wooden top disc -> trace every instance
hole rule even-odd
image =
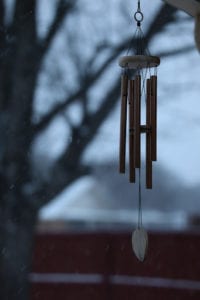
[[[126,56],[120,57],[119,61],[119,65],[123,68],[136,69],[148,68],[157,67],[160,63],[160,58],[156,56],[134,55],[136,56]]]

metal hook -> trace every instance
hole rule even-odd
[[[134,18],[137,23],[138,27],[140,27],[142,20],[143,22],[144,17],[143,13],[141,11],[140,0],[138,0],[138,5],[137,10],[134,15]]]
[[[135,21],[140,22],[142,22],[144,18],[144,16],[142,12],[141,11],[137,11],[134,15],[134,17]]]

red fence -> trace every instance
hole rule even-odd
[[[149,247],[147,259],[144,263],[139,263],[132,252],[131,243],[131,233],[92,233],[39,234],[36,238],[36,244],[33,265],[33,271],[30,277],[32,284],[32,300],[101,300],[128,300],[132,299],[143,300],[167,300],[171,299],[182,300],[200,300],[200,234],[188,233],[151,233],[149,236]]]

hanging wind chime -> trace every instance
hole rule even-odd
[[[119,59],[119,64],[122,69],[121,82],[121,109],[120,132],[119,166],[119,173],[125,173],[126,165],[126,143],[127,121],[128,118],[129,136],[129,180],[131,183],[135,183],[138,175],[139,182],[138,185],[138,203],[138,224],[137,228],[134,232],[132,238],[133,249],[137,257],[140,261],[144,260],[147,252],[148,242],[148,236],[142,225],[142,212],[141,189],[141,135],[146,134],[146,189],[152,189],[152,162],[157,160],[157,67],[160,63],[159,57],[153,56],[150,53],[145,43],[145,38],[141,26],[144,17],[142,11],[141,11],[140,0],[138,0],[138,5],[137,10],[134,15],[134,18],[137,23],[136,31],[132,42],[127,52],[127,54]],[[145,124],[141,124],[143,119],[144,119]],[[144,101],[144,111],[142,110]]]

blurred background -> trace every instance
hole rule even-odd
[[[138,199],[138,185],[129,184],[127,175],[118,175],[119,124],[120,114],[120,68],[118,64],[119,57],[125,54],[135,33],[136,26],[133,17],[138,1],[118,0],[103,1],[73,0],[0,0],[0,192],[0,257],[1,299],[13,299],[28,300],[30,293],[30,282],[32,282],[31,298],[50,300],[54,297],[47,283],[67,284],[59,299],[79,300],[81,296],[72,292],[68,296],[69,283],[98,282],[96,277],[68,277],[69,273],[80,273],[75,266],[77,262],[86,258],[75,250],[99,245],[98,250],[91,248],[96,254],[93,259],[105,252],[110,254],[109,263],[118,248],[113,246],[119,241],[121,249],[130,260],[121,264],[140,269],[131,249],[131,232],[137,227]],[[187,282],[151,281],[161,276],[194,281],[188,282],[189,297],[199,297],[200,284],[197,279],[200,273],[199,264],[191,279],[181,273],[157,273],[152,270],[158,256],[161,262],[157,271],[166,269],[168,264],[162,261],[169,251],[173,262],[177,259],[173,251],[164,249],[164,237],[173,241],[170,249],[182,250],[186,241],[190,243],[183,255],[196,257],[199,247],[195,245],[200,223],[200,204],[199,200],[200,178],[200,114],[199,94],[200,57],[194,43],[194,18],[159,0],[152,1],[142,0],[141,7],[145,17],[142,26],[151,55],[161,56],[161,64],[158,69],[158,160],[153,167],[153,190],[142,190],[143,225],[150,233],[152,242],[144,280],[138,277],[124,278],[119,285],[125,282],[127,286],[171,287],[173,294],[166,294],[168,298],[176,295],[175,286],[179,286],[179,290],[183,290]],[[121,299],[118,293],[111,295],[110,284],[119,279],[107,278],[103,294],[94,294],[98,289],[89,290],[82,299]],[[71,246],[69,256],[76,254],[75,265],[68,271],[69,262],[62,271],[57,270],[56,276],[49,276],[59,266],[65,265],[61,258],[68,250],[68,239]],[[137,295],[137,299],[146,299],[147,295],[134,290],[132,295]],[[153,291],[152,299],[165,299]],[[131,300],[128,288],[121,293]],[[144,166],[143,162],[142,175],[142,186],[144,186]],[[47,271],[50,260],[56,264]],[[161,248],[154,257],[156,245]],[[175,299],[184,299],[182,293]],[[39,277],[46,272],[48,277]],[[59,277],[60,272],[68,275]],[[70,240],[76,237],[74,245]],[[104,272],[98,269],[92,273]],[[149,282],[148,276],[155,276]],[[64,249],[61,256],[59,249]],[[87,257],[91,256],[83,251]]]
[[[121,225],[132,225],[135,221],[135,211],[137,207],[137,195],[138,187],[127,183],[127,176],[118,175],[119,114],[119,79],[121,70],[118,65],[118,57],[126,53],[127,43],[135,33],[133,14],[137,4],[132,1],[110,1],[106,6],[107,14],[105,14],[105,4],[102,0],[93,5],[81,0],[75,9],[60,29],[46,58],[44,68],[41,72],[36,89],[34,105],[34,116],[37,123],[54,110],[54,115],[34,142],[32,151],[33,157],[33,169],[38,179],[48,181],[55,169],[55,165],[62,157],[67,159],[65,172],[66,182],[70,168],[76,173],[69,187],[63,189],[62,193],[57,193],[56,198],[39,212],[40,220],[61,219],[73,221],[101,221],[109,224],[112,220]],[[166,12],[162,17],[159,13],[164,3],[155,0],[150,6],[146,0],[141,3],[145,18],[142,29],[147,36],[150,52],[161,57],[161,64],[158,70],[158,161],[154,166],[153,191],[143,191],[144,224],[157,227],[157,222],[166,227],[183,227],[189,216],[198,214],[198,194],[200,178],[199,166],[200,162],[198,158],[200,145],[198,137],[200,133],[198,110],[198,102],[200,89],[198,75],[200,70],[199,55],[195,47],[193,32],[194,23],[192,18],[182,12]],[[43,14],[38,18],[40,34],[44,34],[53,18],[51,10],[55,11],[48,0],[48,14]],[[60,106],[60,110],[55,108]]]

